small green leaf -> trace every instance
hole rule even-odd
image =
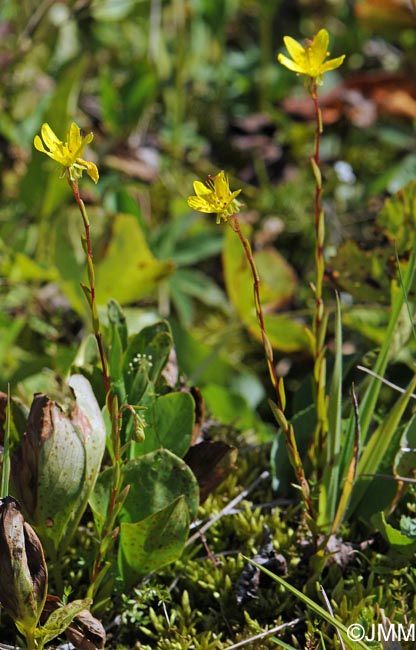
[[[85,296],[90,307],[91,309],[92,305],[91,290],[86,284],[82,283],[80,283],[80,286]]]
[[[285,416],[283,412],[272,400],[267,400],[269,401],[269,405],[271,409],[277,423],[280,428],[285,432],[288,428],[288,423]]]

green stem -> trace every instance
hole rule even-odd
[[[19,628],[19,631],[24,634],[25,640],[26,640],[27,650],[42,650],[44,644],[43,644],[41,640],[37,641],[35,639],[35,632],[36,628],[28,629],[23,629]]]
[[[113,395],[111,412],[113,443],[114,455],[112,469],[112,479],[110,491],[110,498],[105,520],[99,538],[99,544],[92,569],[88,596],[93,598],[98,588],[103,568],[105,568],[105,559],[111,549],[118,534],[118,529],[116,526],[116,519],[127,495],[129,490],[129,486],[123,487],[123,481],[124,479],[120,443],[120,428],[121,414],[118,407],[118,400],[117,395]]]

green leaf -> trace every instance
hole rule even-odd
[[[174,285],[176,291],[196,298],[206,305],[222,309],[227,311],[227,302],[225,294],[211,278],[196,269],[178,269],[170,280],[169,285]]]
[[[386,309],[377,308],[371,309],[367,307],[352,307],[344,312],[342,320],[344,326],[354,331],[378,345],[382,344],[384,340],[386,327],[388,323],[389,317]]]
[[[118,303],[111,299],[108,304],[108,314],[110,334],[110,342],[108,354],[108,368],[112,386],[118,397],[119,404],[125,403],[126,392],[122,370],[123,362],[123,353],[127,346],[127,342],[128,332],[125,317]]]
[[[219,254],[221,252],[223,240],[222,235],[218,233],[218,230],[204,229],[204,231],[193,234],[187,234],[185,237],[178,241],[172,252],[172,259],[179,265],[183,266],[200,263],[203,260]]]
[[[180,392],[173,392],[159,397],[153,401],[143,415],[147,424],[145,428],[145,438],[143,442],[134,444],[134,456],[140,456],[160,448],[168,449],[179,457],[184,456],[190,446],[194,422],[195,403],[190,393]]]
[[[130,489],[120,514],[120,520],[130,523],[140,521],[169,505],[175,498],[184,495],[192,520],[196,515],[199,503],[199,487],[193,474],[185,462],[167,450],[158,450],[127,462],[124,466],[124,472],[123,487],[130,484]],[[103,524],[109,503],[112,475],[109,469],[100,474],[93,492],[90,498],[90,503],[98,528]]]
[[[108,317],[110,325],[115,329],[116,329],[119,335],[119,338],[122,349],[125,350],[127,346],[128,338],[128,331],[126,323],[126,318],[123,311],[115,299],[110,299],[107,306],[108,312]]]
[[[137,6],[142,0],[102,0],[98,3],[94,3],[92,7],[92,12],[95,20],[100,21],[117,22],[126,18],[133,10],[137,10]]]
[[[189,530],[189,513],[185,497],[180,496],[163,509],[136,523],[122,523],[120,527],[120,539],[118,559],[119,570],[124,582],[124,588],[128,589],[137,582],[145,575],[164,566],[178,559],[182,553]]]
[[[264,319],[266,331],[270,342],[273,347],[278,350],[289,353],[293,353],[301,351],[310,352],[311,348],[310,338],[308,337],[304,324],[294,320],[288,316],[277,314],[265,314]],[[260,328],[257,323],[248,324],[248,328],[253,335],[261,342]]]
[[[57,276],[55,269],[46,266],[42,266],[38,263],[21,252],[17,252],[13,258],[13,263],[10,272],[8,276],[10,280],[17,282],[28,281],[33,282],[37,280],[40,281],[55,281]]]

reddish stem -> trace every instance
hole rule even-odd
[[[287,422],[284,414],[285,408],[285,394],[283,377],[277,377],[273,356],[273,350],[267,335],[265,325],[260,296],[260,280],[251,249],[250,243],[241,231],[240,225],[237,217],[235,214],[228,219],[228,223],[238,236],[244,249],[245,255],[250,266],[253,279],[253,285],[254,299],[257,317],[261,331],[264,350],[271,380],[276,396],[278,408],[280,412],[278,422],[283,431],[287,447],[288,455],[301,489],[309,522],[312,526],[314,519],[314,515],[312,502],[310,496],[309,486],[305,474],[301,458],[298,450],[294,433],[293,426]]]
[[[325,308],[322,295],[324,271],[324,254],[325,224],[324,215],[321,205],[322,183],[320,168],[320,139],[322,131],[322,117],[318,99],[317,85],[315,81],[311,85],[311,96],[314,104],[316,125],[314,154],[312,160],[312,166],[315,178],[315,189],[314,212],[316,247],[315,253],[316,273],[315,296],[315,312],[313,322],[313,331],[315,342],[314,348],[315,364],[314,372],[315,382],[315,399],[317,419],[317,426],[315,434],[315,447],[320,457],[327,428],[325,360],[325,321],[324,314]],[[318,477],[319,475],[319,466],[322,459],[318,456]]]
[[[263,345],[265,350],[267,363],[272,384],[275,391],[278,406],[284,413],[285,405],[285,401],[282,393],[283,387],[283,383],[282,378],[278,378],[277,375],[273,358],[273,351],[266,332],[262,307],[261,303],[259,286],[260,280],[254,260],[249,242],[244,236],[241,231],[239,222],[237,216],[233,215],[229,220],[229,224],[239,237],[245,251],[246,257],[251,269],[253,280],[253,287],[255,307],[258,320],[262,336]]]

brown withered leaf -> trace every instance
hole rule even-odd
[[[235,467],[235,463],[238,452],[236,448],[222,441],[205,440],[191,447],[185,456],[184,459],[195,475],[199,484],[200,490],[200,502],[203,503],[211,492],[220,484]]]
[[[101,650],[105,648],[106,634],[104,628],[100,621],[93,616],[89,610],[82,610],[75,618],[72,624],[66,629],[66,635],[69,641],[74,645],[77,650]]]
[[[38,449],[40,444],[48,439],[53,435],[55,418],[60,419],[65,417],[61,409],[46,395],[38,392],[34,397],[28,418],[26,431],[19,449],[11,458],[11,480],[24,511],[33,517],[36,509],[37,494],[36,490],[38,475],[38,462],[39,458]]]
[[[19,503],[12,497],[8,496],[0,500],[0,553],[1,561],[0,584],[0,602],[5,609],[13,619],[18,626],[26,626],[26,630],[31,625],[36,626],[45,601],[48,581],[47,567],[41,543],[35,532],[28,523],[24,520]]]

